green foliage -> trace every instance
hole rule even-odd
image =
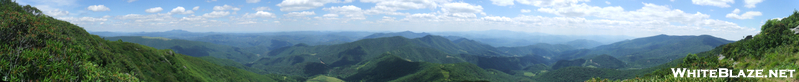
[[[120,36],[116,37],[106,37],[103,39],[110,40],[118,40],[135,43],[152,47],[159,49],[171,49],[181,54],[193,56],[195,57],[208,56],[219,58],[228,59],[235,60],[233,61],[244,63],[252,62],[266,55],[267,54],[255,54],[244,51],[241,48],[224,45],[220,45],[204,42],[183,40],[181,39],[169,39],[161,37],[134,36]]]
[[[594,77],[606,78],[611,79],[623,79],[631,77],[635,75],[635,71],[621,70],[611,69],[601,68],[579,67],[568,67],[564,68],[561,68],[550,72],[546,72],[536,79],[540,81],[551,82],[575,82],[588,80]]]
[[[583,65],[586,61],[585,59],[577,59],[573,60],[561,60],[555,63],[552,67],[552,69],[558,69],[568,67],[577,66],[579,67]]]
[[[445,81],[499,81],[503,82],[516,81],[532,81],[531,79],[509,75],[497,70],[485,70],[473,64],[469,63],[440,64],[423,62],[412,62],[403,59],[390,53],[387,53],[376,59],[361,63],[362,67],[357,65],[357,73],[350,76],[345,76],[347,81],[364,81],[368,82],[383,81],[401,82],[418,81],[432,81],[436,82]]]
[[[584,65],[591,66],[595,66],[600,68],[604,68],[617,69],[624,68],[625,66],[624,62],[621,62],[623,61],[617,59],[614,57],[607,55],[599,55],[601,56],[597,56],[588,60]]]
[[[782,82],[789,81],[795,81],[799,80],[799,77],[789,78],[677,78],[673,77],[669,69],[667,68],[680,68],[703,69],[728,68],[733,69],[766,69],[770,70],[783,69],[788,69],[799,70],[799,45],[799,35],[795,34],[789,29],[799,26],[799,12],[795,11],[792,15],[781,20],[777,20],[773,19],[766,22],[761,29],[761,33],[750,39],[746,39],[720,46],[710,51],[697,54],[690,54],[686,57],[680,60],[675,60],[670,63],[659,66],[656,68],[661,68],[643,78],[629,79],[624,81],[749,81],[754,82],[767,81],[771,82],[778,81]],[[592,79],[591,81],[599,81],[602,79]],[[799,74],[795,74],[794,76],[799,76]]]
[[[727,40],[714,37],[709,35],[691,36],[678,36],[658,35],[656,36],[648,37],[618,42],[611,44],[600,46],[593,49],[589,54],[607,54],[617,58],[628,63],[628,66],[632,68],[646,68],[655,66],[666,63],[673,60],[683,57],[689,53],[697,53],[707,51],[712,49],[723,44],[733,42]]]
[[[216,81],[233,81],[237,82],[248,81],[302,81],[303,78],[286,78],[285,76],[273,75],[260,75],[233,67],[226,67],[213,64],[198,58],[179,54],[175,54],[172,50],[159,50],[154,48],[127,42],[105,40],[96,35],[92,35],[88,33],[82,28],[64,21],[58,20],[40,13],[35,7],[25,6],[20,6],[16,3],[9,0],[0,0],[0,36],[0,76],[2,76],[2,81],[11,81],[15,82],[24,81]]]

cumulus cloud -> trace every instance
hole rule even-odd
[[[67,21],[72,22],[101,22],[106,21],[109,19],[102,18],[86,17],[78,17],[80,18],[76,17],[60,17],[56,19],[58,19]]]
[[[478,5],[473,5],[466,3],[447,3],[449,4],[445,4],[442,6],[442,10],[447,12],[454,13],[478,13],[482,12],[483,9],[482,6]]]
[[[192,10],[198,10],[199,8],[199,6],[195,6]]]
[[[363,10],[361,8],[351,5],[346,5],[348,6],[343,6],[326,8],[322,9],[328,11],[332,14],[344,15],[342,16],[344,17],[348,17],[350,19],[364,19],[367,17],[363,14]]]
[[[257,12],[252,14],[248,13],[247,12],[244,16],[243,14],[243,17],[251,18],[260,17],[269,17],[274,18],[276,17],[275,14],[268,12],[261,11],[257,11]]]
[[[583,16],[595,14],[602,14],[619,12],[623,11],[623,8],[618,6],[606,7],[601,7],[591,6],[584,3],[580,4],[573,4],[568,6],[558,7],[543,7],[538,9],[537,11],[541,12],[550,13],[561,16],[573,16],[571,17],[578,16]]]
[[[750,8],[752,8],[756,7],[756,4],[761,2],[764,0],[744,0],[745,4],[745,7]]]
[[[101,11],[109,11],[111,10],[107,7],[103,5],[92,5],[86,8],[89,10],[94,11],[96,12]]]
[[[271,11],[272,9],[268,7],[255,7],[257,8],[252,8],[253,10],[258,11]]]
[[[230,10],[237,11],[241,9],[236,7],[231,6],[224,4],[226,5],[220,6],[215,6],[214,5],[213,10],[218,11]]]
[[[612,4],[608,1],[605,1],[606,4]]]
[[[204,17],[200,16],[186,16],[188,17],[183,17],[178,21],[195,21],[206,20]]]
[[[150,13],[155,13],[160,12],[164,9],[160,7],[156,7],[154,8],[150,8],[145,10],[145,12]]]
[[[246,0],[246,3],[256,3],[260,2],[260,0]]]
[[[440,3],[446,3],[450,1],[446,0],[361,0],[361,2],[368,3],[375,3],[375,6],[369,9],[363,11],[365,12],[362,13],[369,15],[381,14],[392,15],[410,15],[409,13],[397,12],[395,12],[399,10],[420,9],[434,9],[438,7]]]
[[[501,16],[488,16],[481,18],[482,20],[493,21],[512,21],[512,19],[507,17]]]
[[[524,13],[528,13],[532,11],[528,9],[521,9],[520,13],[521,12]]]
[[[179,6],[175,8],[170,11],[169,14],[192,14],[195,13],[191,10],[187,10],[184,8],[180,6]]]
[[[127,0],[128,3],[130,3],[138,0]]]
[[[48,15],[53,17],[64,16],[69,14],[69,12],[64,10],[63,11],[59,9],[55,9],[50,11],[45,11],[44,14]]]
[[[761,16],[762,14],[761,12],[757,11],[748,11],[740,15],[737,14],[740,13],[740,10],[736,8],[735,10],[725,16],[728,18],[737,19],[751,19],[755,16]]]
[[[489,0],[492,1],[492,4],[500,6],[503,6],[514,5],[514,0]]]
[[[225,16],[230,15],[230,12],[226,11],[212,11],[211,13],[207,13],[202,15],[203,17],[212,18],[216,18]]]
[[[283,16],[292,17],[302,17],[310,15],[315,15],[315,12],[313,11],[308,12],[310,11],[303,11],[301,12],[291,12],[283,15]]]
[[[692,3],[698,5],[714,6],[723,8],[730,7],[730,5],[726,3],[734,3],[734,0],[692,0]]]
[[[243,21],[245,22],[236,23],[239,24],[253,24],[258,22],[250,21]]]
[[[284,1],[276,5],[282,8],[279,9],[282,11],[298,11],[311,9],[324,6],[324,4],[331,3],[348,3],[353,1],[351,0],[340,1],[338,0],[284,0]]]
[[[338,17],[338,15],[336,14],[327,14],[323,15],[323,17],[327,17],[331,18]]]
[[[448,13],[448,15],[456,17],[475,17],[477,16],[473,13],[477,13],[486,14],[481,10],[483,10],[482,6],[478,5],[474,5],[466,3],[447,3],[442,6],[442,10],[444,13]]]
[[[129,15],[125,15],[121,16],[115,18],[120,19],[124,20],[122,21],[139,22],[161,22],[166,21],[172,19],[172,17],[170,15],[166,14],[155,14],[149,15],[131,14],[127,14]]]

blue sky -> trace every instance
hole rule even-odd
[[[457,31],[506,30],[526,32],[535,32],[564,35],[624,35],[638,37],[652,36],[658,34],[681,35],[698,35],[707,34],[731,40],[737,40],[746,35],[753,35],[757,33],[764,21],[771,19],[777,19],[788,16],[797,8],[797,0],[284,0],[100,0],[16,0],[21,4],[28,4],[36,7],[53,17],[74,23],[90,31],[135,32],[152,32],[179,29],[195,32],[264,32],[287,31],[405,31],[428,32]]]

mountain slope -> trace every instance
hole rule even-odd
[[[658,35],[656,36],[648,37],[618,42],[611,44],[599,46],[593,49],[589,54],[607,54],[617,58],[623,61],[630,63],[630,66],[638,68],[644,68],[659,65],[684,56],[689,53],[697,53],[710,50],[720,45],[732,42],[727,40],[722,39],[707,35],[693,36],[678,36]]]
[[[794,73],[794,77],[788,78],[675,78],[669,68],[711,69],[720,68],[730,68],[735,70],[752,69],[767,69],[771,70],[780,69],[786,69],[799,70],[799,40],[799,36],[794,29],[799,28],[799,11],[794,11],[791,16],[786,17],[780,20],[778,19],[772,19],[767,21],[761,28],[762,31],[750,39],[745,39],[735,42],[723,45],[710,51],[697,54],[690,54],[684,58],[675,60],[668,64],[661,65],[662,67],[658,70],[653,72],[646,77],[643,77],[639,79],[627,79],[627,81],[714,81],[718,82],[723,81],[737,81],[760,82],[778,82],[799,81],[799,73]],[[587,81],[595,82],[605,80],[601,78],[595,78]]]
[[[9,0],[0,0],[0,19],[0,34],[0,70],[0,76],[4,76],[3,81],[12,81],[16,82],[23,81],[218,81],[270,81],[301,80],[304,78],[289,78],[284,76],[274,75],[261,75],[232,67],[221,66],[213,64],[195,57],[177,54],[170,50],[159,50],[154,48],[127,42],[105,40],[96,35],[92,35],[88,33],[82,28],[70,23],[52,18],[41,13],[41,11],[31,6],[20,6],[16,3]]]
[[[363,61],[375,58],[386,52],[393,53],[406,60],[416,62],[425,62],[445,64],[454,63],[467,62],[475,64],[486,69],[496,69],[505,72],[512,70],[520,70],[528,65],[541,64],[546,64],[547,59],[537,55],[515,56],[496,55],[495,48],[469,40],[458,40],[456,44],[443,37],[429,35],[421,38],[409,39],[398,36],[359,40],[354,42],[334,45],[321,45],[315,46],[299,45],[277,49],[270,52],[269,57],[257,60],[256,62],[245,64],[255,68],[260,68],[271,73],[307,76],[312,76],[316,73],[306,73],[303,67],[304,63],[315,63],[324,64],[329,67],[314,69],[312,68],[307,70],[331,69],[336,70],[339,67],[345,67],[356,64]]]
[[[210,56],[218,58],[229,59],[233,60],[237,62],[243,62],[241,63],[251,62],[257,59],[261,58],[260,54],[254,54],[242,51],[241,48],[224,45],[219,45],[210,43],[184,40],[180,39],[170,39],[157,37],[137,36],[120,36],[116,37],[106,37],[103,39],[110,40],[123,40],[121,41],[136,43],[152,47],[159,49],[171,49],[179,53],[195,57]]]
[[[351,75],[344,75],[346,81],[349,81],[383,82],[385,81],[398,82],[423,81],[433,81],[437,82],[442,81],[501,81],[505,82],[512,81],[531,81],[533,80],[513,76],[497,71],[485,70],[473,64],[467,63],[440,64],[424,62],[411,62],[397,56],[393,55],[393,53],[386,53],[375,59],[363,62],[354,67],[358,72]]]

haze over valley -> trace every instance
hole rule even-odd
[[[779,70],[799,70],[799,12],[794,0],[661,0],[655,1],[603,0],[380,0],[159,0],[0,0],[0,81],[19,82],[23,81],[38,82],[82,81],[171,82],[185,81],[194,82],[492,82],[606,82],[610,81],[657,82],[723,82],[731,81],[752,82],[782,82],[799,81],[799,73],[788,73],[789,77],[684,77],[672,68],[699,69],[724,69],[739,70],[756,69]],[[744,72],[731,71],[723,73],[736,74]]]

